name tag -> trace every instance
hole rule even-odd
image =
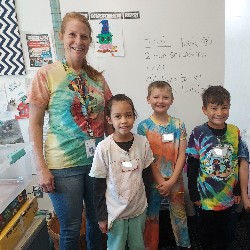
[[[212,149],[212,153],[214,157],[217,157],[222,158],[226,156],[227,154],[228,148],[226,147],[216,147]]]
[[[125,161],[121,163],[122,170],[123,172],[132,171],[138,168],[137,162],[136,160],[132,160],[130,161]]]
[[[162,142],[173,142],[174,140],[174,134],[172,133],[168,134],[163,134],[162,137]]]
[[[86,152],[87,158],[93,157],[95,152],[96,147],[95,142],[95,140],[93,139],[89,139],[91,140],[86,140],[85,142]]]

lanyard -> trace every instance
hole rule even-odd
[[[67,63],[65,58],[63,58],[62,61],[64,68],[67,73],[68,80],[69,80],[71,85],[81,104],[81,106],[82,112],[86,120],[87,126],[87,133],[91,136],[93,136],[93,130],[91,129],[89,115],[88,110],[90,97],[89,99],[89,87],[87,79],[84,77],[83,72],[78,75],[75,74],[69,67]]]

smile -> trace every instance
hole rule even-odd
[[[79,51],[83,51],[83,48],[71,47],[73,50]]]

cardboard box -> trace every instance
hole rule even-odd
[[[12,250],[18,243],[27,229],[31,224],[37,212],[38,208],[38,205],[37,200],[35,197],[27,200],[23,206],[21,208],[15,215],[0,234],[0,250]]]
[[[27,198],[26,190],[25,189],[12,201],[0,215],[0,232],[2,231],[9,222],[20,209],[23,205],[26,202]]]

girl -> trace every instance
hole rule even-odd
[[[131,131],[135,120],[136,114],[132,100],[123,94],[119,94],[112,97],[108,103],[107,110],[107,120],[114,128],[114,133],[99,143],[96,149],[91,170],[89,175],[94,178],[94,198],[97,211],[97,215],[99,226],[102,232],[108,234],[108,250],[124,250],[127,241],[130,250],[144,250],[143,234],[145,222],[145,212],[147,205],[147,201],[142,176],[143,171],[149,172],[150,167],[146,170],[153,160],[153,155],[146,137],[134,134]]]

